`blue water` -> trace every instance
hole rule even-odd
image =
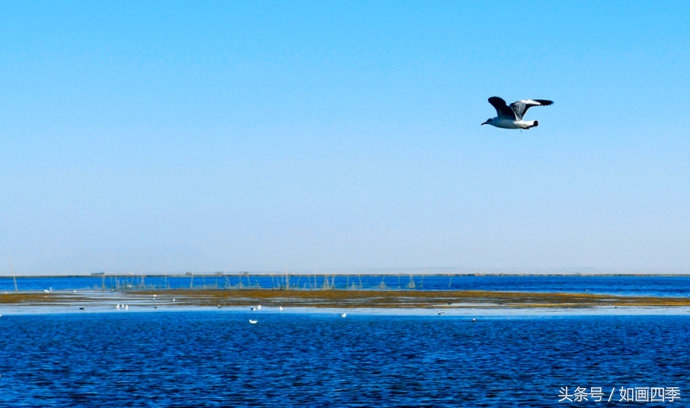
[[[163,288],[277,288],[318,289],[328,285],[335,288],[379,289],[470,290],[526,291],[531,292],[583,292],[628,295],[677,296],[690,297],[690,276],[528,276],[496,275],[473,276],[463,275],[450,276],[446,275],[338,275],[329,277],[319,276],[286,276],[238,275],[222,275],[198,276],[103,276],[51,277],[0,277],[0,292],[16,290],[22,291],[59,290],[109,290],[146,288],[150,289]]]
[[[0,407],[227,407],[246,406],[369,407],[392,406],[465,407],[504,407],[605,406],[606,402],[589,404],[574,402],[559,403],[563,387],[588,389],[601,387],[607,400],[612,389],[616,387],[614,401],[619,401],[618,387],[633,388],[653,387],[679,390],[681,401],[658,403],[622,403],[616,406],[687,406],[690,389],[690,316],[544,316],[472,319],[464,317],[434,316],[381,316],[352,313],[345,319],[329,313],[255,313],[233,311],[57,314],[4,316],[0,318]],[[255,326],[247,322],[251,315],[260,320]]]

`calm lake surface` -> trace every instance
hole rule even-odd
[[[605,406],[610,397],[614,403],[625,397],[647,397],[647,401],[619,402],[613,406],[687,406],[690,399],[690,315],[648,316],[524,316],[471,318],[452,316],[384,316],[351,311],[346,318],[329,313],[242,312],[244,311],[199,311],[6,315],[0,318],[0,407],[198,407],[273,406],[341,407],[416,406],[443,407],[504,407]],[[579,388],[589,402],[578,401],[575,392]],[[249,325],[249,318],[259,321]]]
[[[0,277],[0,292],[17,290],[21,291],[64,290],[111,290],[137,288],[155,289],[182,288],[216,288],[220,289],[259,288],[321,289],[325,286],[338,289],[362,289],[480,290],[542,292],[582,292],[625,295],[690,296],[690,276],[601,276],[497,275],[404,275],[291,275],[244,275],[148,276],[109,276],[43,277]]]

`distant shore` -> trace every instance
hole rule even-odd
[[[625,272],[597,271],[574,271],[570,272],[552,271],[492,271],[460,272],[449,270],[423,269],[409,269],[411,270],[352,271],[329,271],[297,272],[262,271],[207,272],[141,273],[113,272],[103,273],[98,272],[92,273],[36,274],[20,274],[14,275],[0,274],[0,279],[49,278],[102,277],[196,277],[243,276],[289,276],[293,277],[304,276],[393,276],[493,276],[504,276],[509,277],[513,276],[576,277],[614,277],[618,276],[641,277],[690,277],[690,270],[674,272],[664,271],[653,272],[647,271],[629,271]]]
[[[168,308],[201,306],[230,307],[264,305],[270,307],[354,308],[431,308],[438,309],[493,308],[527,309],[532,308],[657,307],[661,308],[690,307],[690,297],[668,297],[548,292],[519,292],[471,290],[298,290],[260,289],[143,289],[123,291],[100,291],[10,292],[0,293],[0,306],[36,306],[43,307],[73,305],[84,306],[130,303],[140,308],[164,307]]]

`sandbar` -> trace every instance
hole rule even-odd
[[[257,305],[272,307],[344,308],[393,309],[437,309],[442,310],[502,308],[507,309],[556,308],[560,309],[605,308],[690,308],[690,297],[641,296],[559,292],[521,292],[470,290],[337,290],[235,289],[155,289],[153,290],[21,292],[10,292],[0,293],[0,308],[11,306],[15,308],[25,306],[41,307],[72,306],[83,308],[90,306],[109,306],[125,304],[140,308],[213,307],[251,307]]]

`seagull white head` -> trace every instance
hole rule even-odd
[[[508,129],[528,129],[539,125],[538,121],[524,121],[523,117],[528,109],[533,106],[547,106],[553,104],[553,101],[541,99],[531,99],[515,101],[508,106],[504,99],[495,96],[488,99],[489,103],[497,110],[497,116],[486,121],[481,125],[489,124],[496,127]]]

